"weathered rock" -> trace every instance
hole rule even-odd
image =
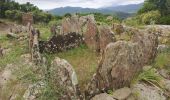
[[[11,78],[12,74],[12,70],[10,69],[14,66],[12,64],[8,64],[5,68],[4,70],[0,75],[0,90],[5,84],[6,86],[6,84],[12,77]]]
[[[120,24],[113,24],[112,29],[113,29],[115,33],[119,35],[125,31],[123,26]]]
[[[68,18],[64,18],[62,21],[61,32],[61,34],[65,34],[73,32],[81,34],[82,33],[81,30],[81,24],[79,22],[79,17],[76,15],[74,15]]]
[[[1,44],[0,47],[0,57],[4,56],[3,55],[3,49],[1,48]]]
[[[89,48],[93,50],[97,50],[98,46],[97,48],[98,42],[97,44],[98,35],[97,37],[98,29],[96,23],[94,19],[95,18],[90,18],[92,19],[88,19],[85,33],[83,34],[84,36],[84,40],[86,44]]]
[[[160,52],[164,52],[168,50],[169,46],[162,44],[164,45],[158,45],[157,49],[158,51],[158,52],[162,53]]]
[[[90,100],[116,100],[114,99],[113,99],[111,95],[104,93],[97,95]]]
[[[9,32],[6,36],[9,38],[17,38],[19,36],[11,32]]]
[[[42,92],[45,88],[45,83],[41,81],[39,82],[38,82],[34,84],[29,85],[28,89],[26,91],[23,96],[24,100],[34,100],[38,98],[42,95]]]
[[[31,49],[32,49],[32,50],[31,54],[32,58],[33,61],[36,65],[41,63],[41,57],[39,48],[38,35],[37,31],[34,30],[32,34],[34,34],[33,39],[33,45]]]
[[[132,40],[132,42],[118,41],[114,43],[110,43],[106,48],[103,55],[98,67],[96,74],[89,84],[88,85],[87,94],[85,95],[89,95],[92,96],[93,94],[100,93],[103,91],[104,91],[115,88],[116,89],[128,86],[130,85],[131,81],[137,73],[138,74],[141,70],[142,72],[143,67],[145,64],[149,64],[155,58],[157,51],[157,36],[154,36],[156,35],[151,33],[147,33],[145,34],[136,34],[137,36],[136,41]]]
[[[132,41],[133,42],[139,43],[137,44],[140,45],[140,50],[142,50],[143,54],[142,56],[143,60],[142,60],[144,64],[148,64],[152,62],[153,62],[154,58],[156,57],[157,51],[158,41],[158,37],[157,33],[153,30],[149,31],[140,31],[134,35],[133,34]]]
[[[58,58],[54,58],[56,59],[52,62],[52,66],[50,70],[51,72],[52,82],[56,85],[57,89],[62,89],[62,91],[63,91],[61,96],[58,98],[61,100],[76,100],[80,97],[76,94],[79,94],[76,92],[78,92],[76,88],[78,84],[78,82],[76,74],[73,68],[66,60]]]
[[[106,19],[110,21],[113,19],[113,16],[108,16]]]
[[[137,100],[135,96],[131,95],[125,100]]]
[[[114,92],[112,96],[114,96],[112,97],[118,100],[124,100],[129,97],[131,93],[131,89],[126,87],[119,89]]]
[[[165,79],[163,80],[164,86],[164,87],[169,93],[170,91],[170,80]]]
[[[115,88],[116,89],[124,87],[129,85],[134,76],[140,71],[142,70],[142,66],[140,56],[141,58],[142,51],[140,51],[139,46],[138,44],[134,43],[127,42],[123,41],[119,41],[115,43],[110,43],[106,48],[101,60],[95,76],[90,83],[87,91],[88,91],[89,95],[92,95],[98,92],[104,91]]]
[[[2,51],[3,49],[2,54],[4,55],[9,54],[11,52],[11,48],[3,48]]]
[[[163,93],[160,93],[162,92],[155,87],[149,86],[143,83],[139,83],[141,84],[137,84],[132,87],[132,92],[134,95],[138,95],[136,96],[136,100],[167,100],[165,96],[164,97]]]
[[[159,70],[159,74],[166,79],[170,79],[170,75],[168,71],[169,70],[164,69],[160,69],[162,70]]]
[[[143,66],[143,71],[147,71],[151,69],[153,67],[151,66]]]
[[[34,22],[33,18],[33,14],[31,13],[24,13],[22,16],[22,21],[23,25],[27,25],[28,23],[33,24]]]
[[[112,42],[115,42],[116,41],[114,37],[114,34],[109,27],[110,26],[99,26],[98,28],[99,32],[98,36],[99,34],[99,41],[98,39],[100,52],[103,52],[108,44]]]

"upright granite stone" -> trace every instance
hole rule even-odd
[[[99,32],[98,36],[99,35],[98,43],[99,41],[99,47],[101,54],[105,49],[106,47],[109,43],[114,42],[116,41],[114,35],[114,33],[112,32],[110,27],[108,26],[99,26],[98,28]]]
[[[84,34],[84,40],[87,46],[91,49],[95,51],[96,51],[98,47],[97,48],[98,42],[97,44],[98,34],[98,29],[96,23],[94,19],[94,16],[90,16],[92,17],[89,17],[87,22],[85,34],[84,32],[83,36]]]
[[[73,16],[65,18],[62,20],[61,30],[61,34],[66,34],[74,32],[80,34],[81,34],[81,25],[79,21],[79,17],[77,15],[73,15]]]
[[[36,65],[41,63],[41,57],[39,47],[39,40],[38,42],[39,35],[39,31],[37,30],[32,30],[33,37],[33,41],[31,51],[32,60]]]
[[[153,62],[154,58],[156,57],[158,44],[158,36],[156,31],[154,30],[147,30],[143,31],[138,31],[138,33],[134,34],[134,36],[132,38],[132,42],[135,42],[139,44],[140,46],[140,51],[141,49],[143,53],[143,57],[141,58],[143,58],[142,62],[143,60],[144,64],[148,64],[152,62]]]
[[[86,93],[87,93],[86,96],[94,96],[94,94],[97,94],[103,92],[101,91],[106,91],[112,89],[118,89],[124,87],[129,86],[131,82],[135,75],[137,75],[142,69],[144,65],[150,63],[151,60],[154,60],[156,53],[157,49],[157,41],[158,43],[157,37],[158,36],[153,33],[148,33],[148,32],[142,35],[140,33],[136,33],[136,34],[138,38],[129,42],[123,41],[119,41],[114,43],[110,43],[106,48],[103,55],[98,67],[97,71],[90,83],[88,85]]]
[[[34,23],[33,16],[31,13],[24,13],[22,16],[22,21],[23,25],[27,25],[28,23],[33,24]]]
[[[51,74],[52,83],[54,83],[56,88],[59,89],[63,90],[62,91],[61,95],[59,96],[59,100],[78,100],[79,98],[77,89],[78,83],[77,77],[75,72],[73,68],[66,60],[58,58],[57,56],[52,63],[51,66],[50,70]]]

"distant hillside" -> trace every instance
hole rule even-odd
[[[67,13],[91,13],[98,12],[106,14],[110,13],[108,14],[113,13],[111,10],[103,9],[96,9],[88,8],[74,7],[59,7],[61,8],[56,8],[49,11],[50,12],[53,14],[59,15],[63,15]]]
[[[61,8],[57,8],[47,11],[55,15],[59,15],[62,16],[67,13],[72,13],[70,14],[77,13],[98,13],[107,14],[116,15],[121,18],[126,18],[130,16],[131,16],[131,14],[123,12],[118,12],[107,9],[96,9],[88,8],[74,7],[59,7]]]
[[[143,3],[139,3],[141,4],[136,4],[122,5],[114,7],[110,7],[100,8],[101,9],[105,9],[113,11],[120,12],[132,13],[136,13],[143,5]]]

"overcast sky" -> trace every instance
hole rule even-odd
[[[20,3],[24,3],[29,2],[37,6],[41,9],[51,9],[61,7],[71,6],[72,7],[76,7],[91,8],[97,8],[109,6],[123,5],[130,4],[135,4],[143,2],[145,0],[14,0]]]

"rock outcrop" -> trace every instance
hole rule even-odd
[[[113,98],[111,95],[104,93],[97,95],[90,100],[116,100],[114,99]]]
[[[100,52],[103,52],[108,44],[112,42],[115,42],[116,41],[114,35],[114,34],[111,30],[109,26],[100,26],[98,27],[99,35],[98,33],[99,37],[98,35],[99,39],[98,38]]]
[[[61,29],[61,33],[59,34],[67,34],[73,32],[80,34],[81,32],[81,25],[79,21],[79,17],[77,15],[73,15],[73,16],[66,18],[65,17],[62,21]]]
[[[119,89],[115,91],[114,92],[112,96],[114,98],[117,100],[124,100],[128,98],[131,94],[131,89],[127,87],[126,87]]]
[[[89,48],[93,50],[97,50],[98,48],[97,44],[98,45],[97,41],[98,37],[98,30],[97,25],[94,19],[95,18],[90,18],[92,19],[88,19],[86,29],[84,30],[86,30],[84,34],[83,33],[84,37],[84,40],[86,44]]]
[[[123,25],[119,24],[113,24],[112,29],[113,29],[115,33],[119,35],[125,31]]]
[[[77,100],[79,98],[78,93],[79,95],[77,87],[78,86],[78,82],[76,74],[73,68],[66,60],[58,58],[55,58],[53,62],[52,63],[50,70],[52,79],[52,83],[54,83],[55,84],[54,89],[56,86],[56,89],[61,89],[63,91],[61,96],[58,98],[61,100]]]
[[[132,42],[134,42],[138,43],[139,47],[140,45],[140,50],[142,50],[143,54],[142,56],[143,60],[142,60],[144,64],[148,64],[152,62],[153,62],[154,58],[156,57],[158,44],[158,36],[156,31],[152,30],[148,30],[146,31],[139,31],[138,33],[134,34],[134,36],[132,38]]]
[[[46,85],[45,84],[45,83],[41,81],[39,82],[38,82],[34,84],[29,85],[28,89],[26,90],[23,96],[24,100],[35,100],[35,99],[40,97],[42,94],[43,89],[44,90]]]
[[[89,95],[93,96],[93,94],[101,93],[101,91],[105,91],[111,89],[118,89],[127,86],[129,86],[131,82],[135,75],[137,75],[142,69],[142,68],[145,64],[149,64],[152,60],[153,61],[156,55],[157,51],[157,41],[158,43],[157,37],[154,33],[150,33],[146,32],[148,33],[136,33],[135,37],[137,37],[131,42],[119,41],[115,43],[110,43],[106,48],[103,55],[98,67],[97,71],[95,75],[91,81],[88,85],[87,94],[85,95]]]
[[[109,27],[110,26],[103,26],[103,25],[98,27],[95,20],[94,15],[91,15],[79,17],[76,15],[74,15],[68,18],[63,19],[62,23],[61,30],[60,34],[64,34],[75,33],[83,36],[85,44],[92,50],[99,52],[101,51],[102,52],[105,48],[108,43],[109,45],[109,43],[114,41],[114,37],[113,33]]]
[[[137,84],[132,87],[132,92],[134,95],[138,95],[134,97],[136,97],[136,100],[168,100],[166,98],[160,90],[155,87],[152,87],[147,85],[143,83],[139,84]]]

